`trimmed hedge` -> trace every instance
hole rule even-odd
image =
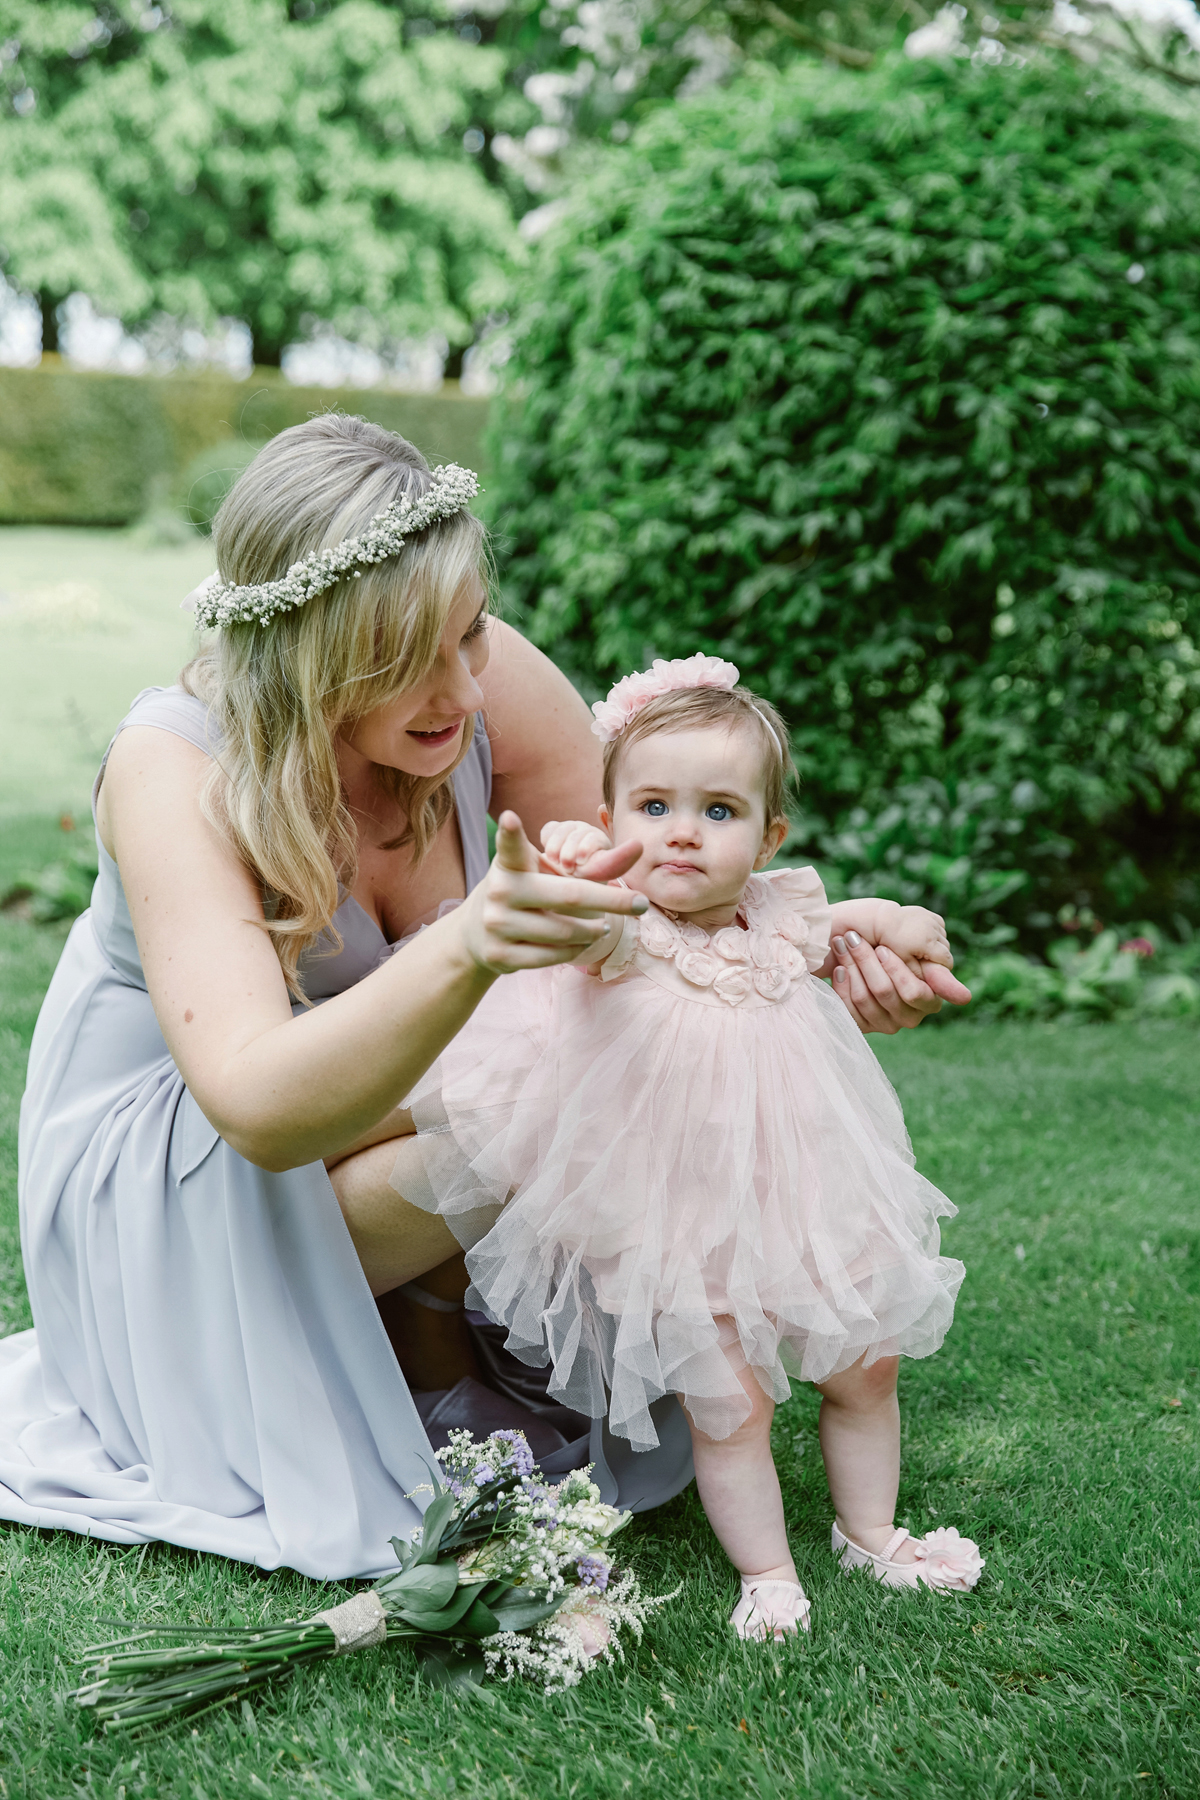
[[[0,522],[127,524],[174,493],[185,471],[200,454],[232,436],[256,444],[318,412],[336,408],[360,414],[411,439],[432,461],[458,461],[478,468],[488,401],[461,395],[454,383],[431,395],[292,387],[276,373],[259,371],[245,382],[210,374],[135,377],[73,370],[52,357],[33,370],[0,368]]]
[[[1057,911],[1091,903],[1106,916],[1200,914],[1200,650],[1200,140],[1193,125],[1063,60],[1002,68],[896,60],[866,78],[798,66],[664,109],[600,169],[540,249],[508,369],[520,405],[495,428],[493,509],[510,546],[504,580],[536,640],[593,691],[654,655],[711,651],[731,659],[791,720],[809,817],[799,848],[834,863],[846,886],[945,903],[978,933],[1048,935]]]

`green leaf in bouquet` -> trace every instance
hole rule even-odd
[[[545,1595],[519,1597],[519,1590],[513,1590],[513,1597],[498,1603],[492,1601],[491,1608],[500,1630],[520,1632],[535,1627],[554,1615],[563,1604],[567,1596],[562,1592],[552,1597]]]
[[[414,1560],[414,1566],[420,1566],[436,1562],[439,1555],[442,1537],[453,1516],[456,1502],[453,1495],[447,1491],[442,1491],[425,1512],[422,1524],[422,1538],[420,1547]]]
[[[390,1612],[400,1609],[435,1612],[445,1607],[455,1595],[458,1588],[458,1569],[452,1561],[444,1560],[431,1565],[416,1564],[376,1585],[376,1591],[386,1609]]]
[[[458,1588],[451,1599],[439,1608],[431,1605],[422,1606],[419,1599],[410,1604],[402,1602],[397,1606],[388,1603],[391,1614],[423,1632],[438,1634],[453,1632],[485,1589],[486,1584],[473,1584]]]
[[[437,1638],[417,1640],[413,1645],[423,1677],[435,1686],[461,1691],[479,1689],[486,1671],[483,1655],[474,1645],[464,1645]]]
[[[463,1618],[456,1624],[455,1637],[479,1640],[494,1635],[500,1628],[496,1615],[488,1605],[477,1597]]]

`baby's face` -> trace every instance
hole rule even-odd
[[[688,915],[714,913],[714,919],[701,921],[711,928],[731,921],[750,874],[771,859],[785,831],[781,825],[766,826],[761,747],[752,731],[722,726],[653,735],[630,744],[618,763],[615,802],[611,819],[604,808],[601,818],[616,843],[640,839],[644,854],[624,880],[665,910]]]

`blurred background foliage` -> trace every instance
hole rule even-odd
[[[792,720],[804,788],[787,855],[817,859],[836,893],[880,892],[937,906],[983,969],[995,1010],[1111,1009],[1148,994],[1161,974],[1192,983],[1189,921],[1199,921],[1196,609],[1200,602],[1198,290],[1200,21],[1190,0],[1056,0],[929,7],[907,0],[304,0],[0,0],[0,264],[9,292],[36,297],[46,358],[40,371],[1,373],[7,449],[0,443],[0,513],[10,518],[146,519],[142,535],[206,529],[225,486],[256,444],[314,404],[274,374],[231,401],[214,375],[129,380],[72,374],[53,355],[81,297],[131,333],[155,370],[188,364],[187,338],[239,321],[259,369],[286,368],[289,347],[331,335],[401,366],[407,345],[437,343],[437,367],[498,372],[488,485],[507,603],[590,696],[648,655],[710,649],[732,657]],[[329,396],[399,427],[432,452],[472,460],[479,418],[436,413],[450,387],[430,396]],[[1012,971],[1058,943],[1058,950],[1025,992]],[[120,484],[122,430],[140,446]],[[94,466],[104,507],[80,499]]]
[[[532,635],[592,691],[656,653],[727,655],[792,721],[805,805],[792,850],[830,862],[847,890],[930,899],[976,943],[1043,942],[1085,903],[1106,918],[1194,913],[1200,816],[1200,663],[1194,641],[1200,593],[1200,157],[1192,120],[1147,107],[1129,84],[1065,62],[995,65],[894,59],[866,76],[795,67],[660,110],[578,195],[548,237],[518,311],[508,378],[515,397],[495,428],[493,504],[507,542],[506,582]]]

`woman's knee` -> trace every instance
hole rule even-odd
[[[871,1411],[891,1400],[897,1389],[899,1357],[880,1357],[867,1366],[861,1361],[823,1382],[815,1384],[825,1399],[852,1410]]]

